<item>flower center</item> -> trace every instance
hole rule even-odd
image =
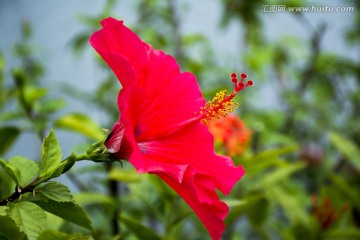
[[[199,116],[201,118],[201,122],[206,125],[209,120],[219,119],[221,116],[225,117],[228,113],[232,113],[239,104],[232,100],[236,94],[238,92],[249,86],[253,86],[253,81],[249,80],[246,82],[243,81],[248,77],[245,73],[240,74],[240,81],[238,78],[236,73],[231,73],[231,80],[234,84],[234,88],[233,92],[229,95],[227,94],[227,90],[223,90],[217,93],[214,98],[206,103],[204,107],[200,107]]]

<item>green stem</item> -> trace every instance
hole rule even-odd
[[[4,206],[7,205],[8,202],[12,202],[16,200],[26,193],[31,192],[39,185],[44,182],[49,180],[52,178],[39,179],[39,175],[38,177],[34,178],[30,183],[23,187],[19,187],[17,186],[15,190],[10,196],[0,201],[0,206]],[[65,163],[70,161],[73,155],[70,155],[70,156],[63,160],[62,163],[66,164],[64,165],[64,169],[61,174],[62,174],[70,170],[73,165],[74,164],[69,164],[72,166],[68,166],[68,164],[68,163]],[[82,160],[85,155],[83,154],[84,155],[77,156],[76,155],[75,160]]]
[[[89,160],[90,158],[90,156],[86,153],[79,155],[75,157],[75,161]]]
[[[78,161],[86,160],[90,160],[96,162],[108,162],[115,161],[115,159],[112,159],[106,149],[102,142],[99,142],[92,145],[86,153],[78,155],[72,154],[66,158],[60,163],[59,167],[63,167],[60,175],[63,174],[70,170],[74,164]],[[51,176],[47,178],[40,179],[39,176],[32,180],[30,183],[23,187],[19,187],[17,186],[15,191],[8,197],[0,201],[0,206],[5,206],[8,202],[12,202],[16,200],[26,193],[31,192],[40,184],[54,178],[58,177],[59,175],[54,175],[56,176]]]

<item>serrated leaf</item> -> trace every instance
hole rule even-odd
[[[83,209],[78,205],[73,202],[64,202],[60,203],[52,200],[50,200],[46,202],[42,201],[34,201],[34,203],[41,207],[44,210],[55,215],[75,224],[90,230],[92,230],[91,222]]]
[[[72,113],[74,114],[69,114],[61,117],[57,119],[54,123],[54,127],[61,128],[69,130],[80,133],[92,139],[97,140],[102,140],[105,136],[105,134],[98,125],[85,115],[77,113]]]
[[[131,233],[135,235],[139,240],[145,239],[150,240],[161,240],[161,239],[152,229],[148,228],[137,222],[128,218],[122,217],[120,219],[121,223],[123,223]]]
[[[0,164],[4,170],[15,182],[18,186],[20,183],[20,173],[18,169],[11,165],[6,161],[0,158]]]
[[[3,155],[12,145],[15,141],[18,136],[19,136],[20,132],[21,131],[17,128],[13,127],[1,127],[0,130],[0,155]]]
[[[58,166],[62,158],[61,149],[54,131],[52,129],[48,136],[44,139],[42,146],[42,157],[40,167],[40,177],[48,175],[52,173]]]
[[[356,168],[359,173],[360,171],[360,149],[357,147],[355,143],[344,137],[340,135],[333,132],[329,134],[330,139],[336,148],[344,155],[345,155],[347,160]]]
[[[0,216],[0,236],[2,235],[6,237],[7,240],[18,239],[25,239],[25,237],[24,233],[20,232],[19,228],[17,227],[15,222],[8,216]]]
[[[20,186],[22,187],[27,185],[33,179],[38,176],[39,169],[38,165],[33,161],[20,156],[14,156],[9,159],[9,164],[11,165],[18,170],[20,174],[19,178]]]
[[[59,202],[71,202],[73,201],[73,197],[70,191],[67,186],[61,184],[57,182],[49,182],[39,187],[35,188],[35,191],[41,193],[50,199]]]
[[[42,232],[38,239],[39,240],[89,240],[93,238],[89,236],[83,236],[80,234],[68,234],[61,232],[60,232],[53,230],[46,230]]]
[[[25,202],[20,202],[13,204],[14,203],[9,204],[9,214],[10,218],[14,221],[19,229],[24,233],[25,233],[29,240],[36,240],[44,228],[46,223],[46,214],[40,207],[33,203],[24,201]]]

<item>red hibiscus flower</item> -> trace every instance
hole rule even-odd
[[[251,81],[244,83],[244,77],[239,82],[235,74],[232,75],[235,88],[233,94],[227,95],[223,92],[219,93],[211,102],[206,103],[202,95],[194,75],[187,72],[181,73],[175,59],[161,51],[153,49],[151,45],[144,42],[121,22],[112,18],[107,18],[102,21],[103,28],[92,35],[89,42],[113,70],[123,87],[119,93],[117,102],[121,114],[119,120],[115,124],[105,143],[108,150],[115,157],[121,159],[128,159],[135,167],[138,172],[155,174],[161,178],[185,200],[198,216],[205,226],[213,239],[220,239],[225,226],[223,221],[228,212],[228,206],[220,200],[215,188],[226,194],[230,192],[234,184],[242,177],[245,172],[242,167],[235,167],[230,158],[216,155],[214,151],[214,140],[204,123],[220,115],[225,115],[227,111],[232,111],[236,104],[231,100],[237,92],[249,85],[253,85]]]

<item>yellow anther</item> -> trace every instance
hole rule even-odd
[[[232,72],[231,76],[231,80],[234,85],[234,91],[229,95],[227,94],[227,90],[222,90],[215,94],[214,98],[210,101],[206,102],[204,106],[200,107],[199,116],[201,123],[206,125],[209,120],[218,119],[222,116],[226,116],[229,113],[234,112],[235,108],[240,105],[232,100],[236,93],[242,90],[248,86],[252,86],[253,82],[250,80],[244,83],[244,79],[248,76],[245,74],[240,74],[241,79],[238,79],[236,74]]]

